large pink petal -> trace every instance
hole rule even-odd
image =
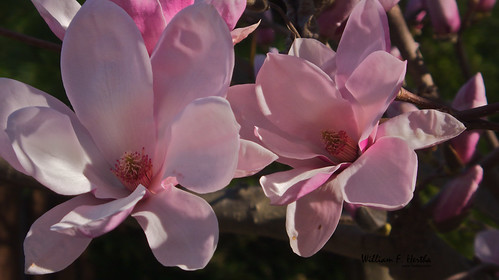
[[[235,28],[237,22],[246,8],[246,0],[195,0],[196,3],[202,2],[200,3],[205,3],[213,5],[224,20],[231,31]]]
[[[241,85],[231,86],[228,91],[227,99],[230,103],[237,121],[241,126],[240,134],[241,138],[252,141],[257,142],[259,141],[258,137],[254,134],[255,126],[261,127],[272,130],[278,130],[278,128],[271,123],[262,113],[259,107],[258,102],[256,97],[255,86],[254,84],[245,84]]]
[[[294,40],[294,41],[288,53],[290,55],[302,58],[314,64],[323,70],[324,63],[330,62],[335,59],[335,52],[330,48],[326,46],[319,41],[314,39],[304,38],[298,38]]]
[[[420,149],[429,147],[454,138],[466,129],[462,123],[449,114],[434,110],[420,110],[406,113],[405,113],[390,119],[379,126],[377,134],[377,139],[387,136],[394,137],[398,137],[405,140],[411,149]]]
[[[229,103],[221,97],[207,97],[196,100],[187,106],[175,120],[171,128],[171,136],[165,161],[166,170],[164,177],[174,176],[182,186],[199,193],[205,193],[218,190],[226,186],[232,179],[237,166],[239,149],[239,127],[231,110]]]
[[[302,140],[292,135],[286,134],[278,130],[271,131],[257,127],[255,132],[266,147],[281,157],[296,159],[310,159],[316,157],[320,157],[326,159],[327,161],[328,155],[323,145],[319,146]]]
[[[75,0],[67,0],[63,1],[57,0],[31,0],[40,14],[44,19],[54,34],[62,40],[63,40],[65,32],[69,25],[71,21],[80,8],[82,6]]]
[[[491,230],[486,230],[478,233],[475,238],[474,244],[474,248],[476,257],[480,259],[483,262],[496,264],[499,264],[499,230],[495,229],[489,229]]]
[[[406,68],[406,62],[401,61],[384,51],[376,51],[368,56],[353,72],[346,82],[345,87],[356,100],[361,108],[355,111],[359,129],[362,133],[360,140],[366,139],[370,133],[399,91],[405,76]]]
[[[266,196],[270,198],[272,204],[282,205],[291,203],[310,193],[324,184],[341,165],[337,165],[313,169],[309,167],[296,168],[288,171],[279,172],[260,177],[260,183]]]
[[[25,267],[26,274],[44,274],[59,271],[70,265],[86,248],[90,242],[91,238],[71,236],[50,230],[51,226],[59,221],[65,215],[77,207],[84,205],[95,205],[102,201],[97,200],[90,194],[85,194],[76,197],[55,207],[36,220],[30,229],[24,241]]]
[[[342,98],[330,77],[313,64],[303,59],[288,55],[268,54],[267,59],[260,70],[256,80],[257,97],[261,110],[265,116],[284,132],[310,142],[317,146],[323,146],[321,135],[322,130],[346,131],[349,136],[354,139],[358,136],[357,128],[354,121],[345,122],[344,120],[354,120],[353,112],[350,103]]]
[[[168,24],[177,13],[188,6],[192,5],[194,2],[194,0],[159,0],[160,3],[163,11],[166,22]]]
[[[336,228],[341,216],[342,208],[342,201],[341,194],[337,190],[333,190],[328,184],[310,193],[287,207],[286,224],[286,229],[290,240],[290,244],[294,252],[299,255],[304,257],[308,257],[313,255],[320,250],[332,235]]]
[[[92,191],[93,186],[86,174],[95,172],[90,157],[84,148],[68,116],[47,107],[27,107],[17,111],[10,115],[6,131],[12,142],[12,146],[24,170],[44,185],[57,193],[65,195],[74,195]]]
[[[23,83],[15,80],[4,78],[0,78],[0,156],[10,163],[14,168],[21,172],[26,173],[26,172],[19,162],[11,145],[11,142],[8,136],[5,132],[7,125],[7,120],[10,114],[19,109],[32,106],[49,107],[62,113],[70,116],[74,116],[74,114],[68,107],[58,100],[48,94]]]
[[[143,229],[153,253],[158,261],[165,266],[177,266],[185,270],[193,270],[205,267],[211,258],[218,242],[218,223],[214,212],[209,204],[201,198],[171,186],[163,191],[151,196],[136,206],[132,214],[137,220]]]
[[[112,230],[118,226],[122,221],[126,219],[133,209],[133,208],[146,194],[146,188],[140,184],[136,189],[136,190],[126,197],[97,205],[84,205],[77,207],[66,215],[57,223],[51,226],[50,229],[70,236],[95,238]]]
[[[90,0],[84,4],[66,33],[61,54],[61,69],[63,81],[69,98],[78,117],[87,129],[109,163],[113,164],[127,151],[135,152],[145,148],[146,152],[150,154],[155,143],[155,126],[152,110],[153,106],[152,75],[149,57],[140,33],[132,19],[127,15],[125,11],[110,1]]]
[[[252,175],[258,172],[278,158],[278,156],[273,153],[255,142],[242,139],[240,139],[240,143],[238,161],[237,168],[234,177],[238,178]]]
[[[388,22],[385,10],[377,0],[364,0],[355,6],[348,20],[337,50],[337,67],[338,71],[336,79],[339,88],[343,87],[344,83],[357,66],[371,53],[379,50],[390,51],[390,45],[388,27]]]
[[[195,4],[180,11],[168,25],[159,41],[156,49],[151,58],[154,75],[154,84],[155,98],[154,109],[160,135],[162,134],[162,129],[166,129],[177,114],[188,104],[198,98],[210,96],[220,96],[225,97],[231,80],[234,63],[234,54],[232,42],[228,28],[217,12],[212,6],[205,4]]]
[[[121,7],[131,16],[141,33],[147,49],[148,53],[152,54],[156,44],[166,26],[166,22],[164,17],[162,8],[158,0],[110,0],[112,1]]]
[[[336,187],[340,187],[343,192],[343,196],[346,202],[392,210],[398,209],[406,205],[412,198],[416,180],[417,170],[417,157],[414,151],[401,139],[387,137],[378,140],[359,158],[347,168],[340,173],[333,181]]]

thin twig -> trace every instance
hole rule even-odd
[[[294,26],[281,8],[281,7],[275,4],[276,3],[269,2],[270,7],[276,11],[278,12],[285,22],[287,27],[292,32],[296,39],[297,38],[301,38],[300,34]]]
[[[37,47],[47,49],[52,51],[59,52],[61,51],[61,44],[59,44],[43,40],[23,34],[13,31],[0,27],[0,35],[9,38]]]

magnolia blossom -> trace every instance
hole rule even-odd
[[[408,0],[405,13],[405,16],[412,20],[421,28],[421,23],[427,12],[429,14],[434,31],[438,35],[446,35],[458,32],[460,28],[461,22],[458,7],[456,0]]]
[[[488,263],[499,265],[499,230],[495,229],[489,229],[491,230],[486,230],[478,233],[475,238],[474,247],[476,257],[483,262]]]
[[[481,106],[487,105],[487,100],[485,92],[485,85],[481,73],[478,73],[465,84],[461,87],[452,103],[453,108],[460,110],[464,110],[474,108]],[[463,163],[468,163],[471,159],[474,153],[480,137],[480,131],[466,131],[461,135],[450,141],[452,146]]]
[[[56,193],[64,195],[79,195],[48,211],[31,226],[24,243],[27,273],[42,274],[64,269],[82,253],[92,239],[114,229],[130,214],[138,221],[156,258],[165,266],[177,266],[189,270],[203,268],[211,258],[218,240],[218,226],[216,216],[208,203],[190,192],[205,193],[219,190],[228,184],[234,175],[252,174],[273,160],[273,155],[258,145],[239,138],[239,126],[225,97],[231,78],[234,61],[232,40],[226,24],[212,6],[202,3],[189,6],[176,14],[165,28],[151,58],[135,23],[124,10],[110,1],[88,0],[73,18],[64,35],[61,57],[62,80],[74,112],[53,97],[20,82],[0,78],[0,155],[19,171],[31,176]],[[191,192],[180,189],[175,185],[181,185]]]
[[[496,0],[479,0],[477,4],[476,5],[476,10],[480,12],[491,12],[491,11],[494,7],[496,3]]]
[[[232,39],[234,44],[239,42],[245,38],[257,28],[258,24],[243,28],[234,29],[246,6],[246,0],[108,0],[115,3],[124,9],[133,19],[141,33],[149,54],[151,55],[162,33],[165,28],[176,14],[183,9],[195,3],[206,3],[214,6],[225,21],[231,32]],[[31,0],[50,28],[56,36],[63,40],[65,32],[74,16],[81,6],[76,0]]]
[[[258,74],[256,84],[230,87],[228,99],[241,125],[241,137],[248,139],[260,139],[262,144],[280,156],[278,161],[289,165],[293,169],[261,177],[260,183],[273,204],[287,205],[286,228],[293,251],[302,256],[311,256],[323,247],[334,231],[340,218],[343,202],[392,210],[399,209],[408,203],[412,197],[416,179],[417,159],[414,149],[425,148],[456,136],[464,130],[464,126],[452,116],[433,110],[424,110],[403,114],[379,124],[381,117],[398,92],[405,74],[406,64],[388,53],[389,47],[387,20],[383,7],[376,0],[363,0],[352,11],[336,53],[314,39],[299,39],[294,42],[288,55],[269,54]]]
[[[463,215],[464,215],[471,205],[472,199],[483,177],[483,170],[481,166],[475,165],[467,170],[464,174],[455,178],[445,185],[437,198],[436,204],[433,210],[433,217],[435,222],[443,228],[447,226],[452,227],[460,222]]]

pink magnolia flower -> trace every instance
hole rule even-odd
[[[399,90],[405,74],[405,63],[387,53],[389,46],[386,15],[378,2],[373,0],[363,0],[352,11],[336,53],[312,38],[295,40],[289,55],[269,54],[258,74],[255,85],[232,86],[229,90],[228,99],[241,125],[241,138],[252,139],[258,137],[265,146],[280,156],[278,161],[289,165],[294,169],[261,177],[260,183],[273,204],[287,205],[286,228],[293,251],[302,256],[310,256],[320,250],[334,232],[340,217],[343,202],[392,210],[401,208],[410,201],[415,186],[417,166],[417,159],[414,149],[422,148],[439,143],[457,135],[464,130],[464,126],[450,115],[432,110],[425,110],[403,114],[379,125],[380,118]]]
[[[227,185],[233,176],[253,173],[264,167],[262,160],[268,153],[257,144],[238,138],[239,126],[225,98],[234,64],[232,40],[226,24],[211,5],[201,3],[189,6],[176,14],[162,33],[152,57],[148,53],[141,34],[132,20],[125,11],[110,1],[88,0],[75,15],[65,33],[61,56],[61,69],[64,86],[75,112],[47,94],[22,83],[8,79],[0,79],[0,155],[19,171],[31,176],[50,189],[61,195],[79,195],[48,211],[33,224],[24,241],[27,273],[40,274],[58,271],[68,266],[83,252],[91,240],[115,228],[129,215],[133,216],[143,229],[154,255],[164,266],[177,266],[189,270],[203,268],[211,258],[218,240],[218,222],[210,205],[198,196],[175,187],[178,183],[191,192],[202,193],[216,191]]]
[[[258,24],[253,25],[243,28],[234,29],[246,6],[246,0],[108,0],[115,3],[121,7],[132,17],[141,33],[149,54],[151,55],[163,31],[175,15],[184,8],[199,2],[211,4],[215,7],[226,23],[230,30],[232,30],[231,36],[234,44],[239,42],[245,38],[257,28]],[[31,0],[39,12],[56,36],[63,40],[65,32],[70,22],[81,6],[76,0]]]
[[[476,235],[474,245],[475,252],[475,256],[483,262],[495,264],[499,265],[499,230],[495,229],[486,230],[481,232]]]
[[[478,73],[465,84],[461,87],[452,103],[453,107],[458,110],[464,110],[474,108],[481,106],[487,105],[487,101],[484,82],[481,73]],[[468,163],[471,159],[474,153],[480,137],[480,131],[467,131],[454,139],[451,140],[451,144],[464,164]]]
[[[471,205],[473,196],[475,193],[483,177],[483,171],[482,167],[478,165],[475,165],[470,168],[463,174],[453,179],[446,185],[444,187],[437,199],[435,207],[433,210],[433,217],[435,222],[445,227],[446,224],[451,227],[460,222],[462,216],[464,215]]]
[[[430,17],[434,31],[438,35],[446,35],[458,32],[461,24],[459,12],[456,0],[408,0],[405,14],[408,18],[420,25],[426,13],[423,11],[427,11]]]

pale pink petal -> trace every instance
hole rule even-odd
[[[19,171],[26,174],[26,172],[19,162],[11,145],[11,142],[8,136],[5,132],[7,125],[7,120],[10,114],[19,109],[32,106],[49,107],[64,114],[71,115],[75,114],[64,104],[55,98],[48,94],[23,83],[15,80],[4,78],[0,78],[0,152],[0,156],[4,159],[9,162],[10,165]]]
[[[273,153],[255,142],[242,139],[240,139],[240,143],[238,161],[237,168],[234,177],[236,178],[249,176],[255,174],[274,161],[279,157]]]
[[[225,97],[230,84],[234,62],[234,51],[229,31],[225,23],[217,12],[212,6],[205,4],[196,4],[186,8],[179,12],[166,28],[151,59],[154,73],[155,116],[158,121],[159,136],[164,134],[162,130],[168,127],[175,116],[188,104],[198,98],[210,96],[220,96]]]
[[[288,55],[296,56],[309,61],[317,66],[323,70],[323,65],[328,62],[335,59],[335,52],[330,48],[326,46],[319,41],[314,39],[304,38],[298,38],[294,40],[294,41],[288,53]]]
[[[431,19],[432,25],[434,30],[436,34],[444,35],[450,33],[454,33],[458,32],[461,24],[459,12],[458,7],[456,0],[425,0],[426,7]]]
[[[462,163],[466,164],[466,163],[470,162],[474,154],[475,154],[476,146],[480,138],[480,131],[465,131],[455,138],[451,139],[450,143],[451,143],[452,147],[456,152],[460,159]]]
[[[86,248],[92,239],[83,237],[75,237],[50,230],[51,226],[59,221],[65,215],[77,207],[84,205],[95,205],[102,201],[97,200],[90,194],[85,194],[76,197],[61,204],[48,211],[34,222],[29,231],[24,242],[25,268],[26,273],[31,274],[44,274],[59,271],[70,265]]]
[[[357,159],[354,163],[340,173],[333,181],[334,185],[342,189],[345,202],[391,210],[399,209],[406,205],[412,198],[416,180],[417,170],[417,157],[414,151],[401,139],[387,137],[378,140]]]
[[[236,121],[229,104],[226,100],[220,97],[207,97],[196,100],[187,106],[175,120],[171,128],[171,136],[165,161],[166,170],[163,177],[174,176],[182,186],[199,193],[205,193],[218,190],[226,186],[231,180],[236,170],[239,150],[239,125]]]
[[[217,10],[226,23],[230,30],[233,30],[235,27],[237,22],[246,8],[246,0],[197,0],[194,2],[199,3],[199,2],[213,5]]]
[[[363,132],[360,138],[361,141],[367,138],[372,130],[395,97],[399,91],[405,76],[406,68],[406,62],[401,61],[384,51],[376,51],[369,55],[353,72],[346,82],[345,87],[361,106],[361,109],[355,110],[357,122],[359,130]]]
[[[446,185],[439,195],[436,206],[433,211],[433,215],[435,222],[439,223],[457,217],[465,212],[469,208],[473,196],[482,180],[483,174],[483,169],[479,165],[475,165],[468,170],[462,175],[453,179],[450,183]]]
[[[475,256],[483,262],[496,264],[499,264],[499,230],[495,229],[489,229],[491,230],[486,230],[478,233],[475,238],[474,244]]]
[[[282,205],[291,203],[303,197],[323,185],[341,165],[330,166],[314,169],[305,167],[292,169],[293,170],[279,172],[260,177],[260,183],[266,196],[270,198],[272,204]]]
[[[339,88],[342,88],[347,78],[368,55],[379,50],[386,51],[390,51],[390,45],[388,27],[388,22],[385,10],[377,0],[364,0],[355,6],[348,20],[337,50],[337,65],[338,73],[336,79]]]
[[[211,258],[218,242],[218,223],[214,212],[209,204],[201,198],[171,186],[163,191],[151,196],[136,206],[132,214],[137,220],[144,231],[154,255],[159,262],[165,266],[177,266],[185,270],[193,270],[205,267]]]
[[[316,157],[324,158],[327,162],[328,155],[324,145],[314,145],[311,143],[300,139],[292,135],[286,134],[278,130],[268,130],[257,127],[255,129],[255,133],[264,145],[266,147],[281,157],[296,159],[310,159]]]
[[[274,131],[279,129],[271,123],[262,113],[259,107],[258,102],[256,97],[255,86],[254,84],[244,84],[240,85],[231,86],[228,91],[227,99],[230,103],[237,121],[241,126],[240,134],[241,138],[259,143],[259,140],[255,134],[255,125],[273,130]]]
[[[331,237],[337,226],[341,216],[343,200],[340,193],[332,189],[328,185],[324,185],[295,202],[287,206],[286,224],[286,228],[290,241],[291,247],[295,253],[303,257],[308,257],[313,255],[320,250]]]
[[[160,3],[163,11],[166,23],[168,24],[177,13],[188,6],[192,5],[194,2],[194,0],[159,0]]]
[[[230,32],[231,34],[232,41],[234,45],[242,41],[243,40],[253,32],[259,26],[260,22],[260,20],[258,23],[245,27],[235,29]]]
[[[355,123],[351,104],[342,98],[330,77],[313,64],[303,59],[288,55],[268,54],[267,59],[260,70],[256,80],[256,90],[258,103],[264,115],[276,126],[286,133],[307,141],[316,146],[323,146],[321,132],[325,130],[346,131],[349,136],[355,140],[359,135]],[[347,123],[343,120],[353,120]],[[342,116],[339,118],[333,116]]]
[[[91,181],[84,174],[93,171],[91,159],[82,145],[68,116],[47,107],[26,107],[15,112],[9,116],[6,132],[12,142],[12,146],[22,166],[27,173],[55,192],[65,195],[75,195],[91,191],[93,187]]]
[[[80,8],[82,6],[75,0],[67,0],[63,1],[57,0],[31,0],[40,14],[44,19],[54,34],[59,38],[63,40],[65,32],[69,25],[71,21]]]
[[[387,121],[378,126],[377,139],[387,136],[394,137],[398,137],[404,139],[411,149],[423,149],[443,142],[453,138],[463,132],[466,128],[462,123],[449,114],[434,110],[420,110],[402,114]]]
[[[126,151],[139,151],[143,148],[150,154],[155,143],[155,126],[152,110],[153,106],[152,75],[149,57],[140,33],[132,19],[117,5],[109,1],[89,0],[82,7],[67,30],[63,44],[61,56],[61,69],[63,81],[69,98],[78,118],[89,131],[96,144],[110,164],[114,164]]]
[[[104,234],[116,228],[122,221],[126,219],[133,209],[133,208],[146,194],[146,188],[140,184],[133,193],[126,197],[97,205],[85,205],[77,207],[66,215],[57,223],[51,226],[50,229],[71,236],[80,237],[87,237],[94,238]]]
[[[131,16],[141,33],[147,49],[148,53],[152,54],[156,44],[166,26],[166,22],[164,17],[162,8],[158,0],[110,0],[112,1],[121,7]]]

